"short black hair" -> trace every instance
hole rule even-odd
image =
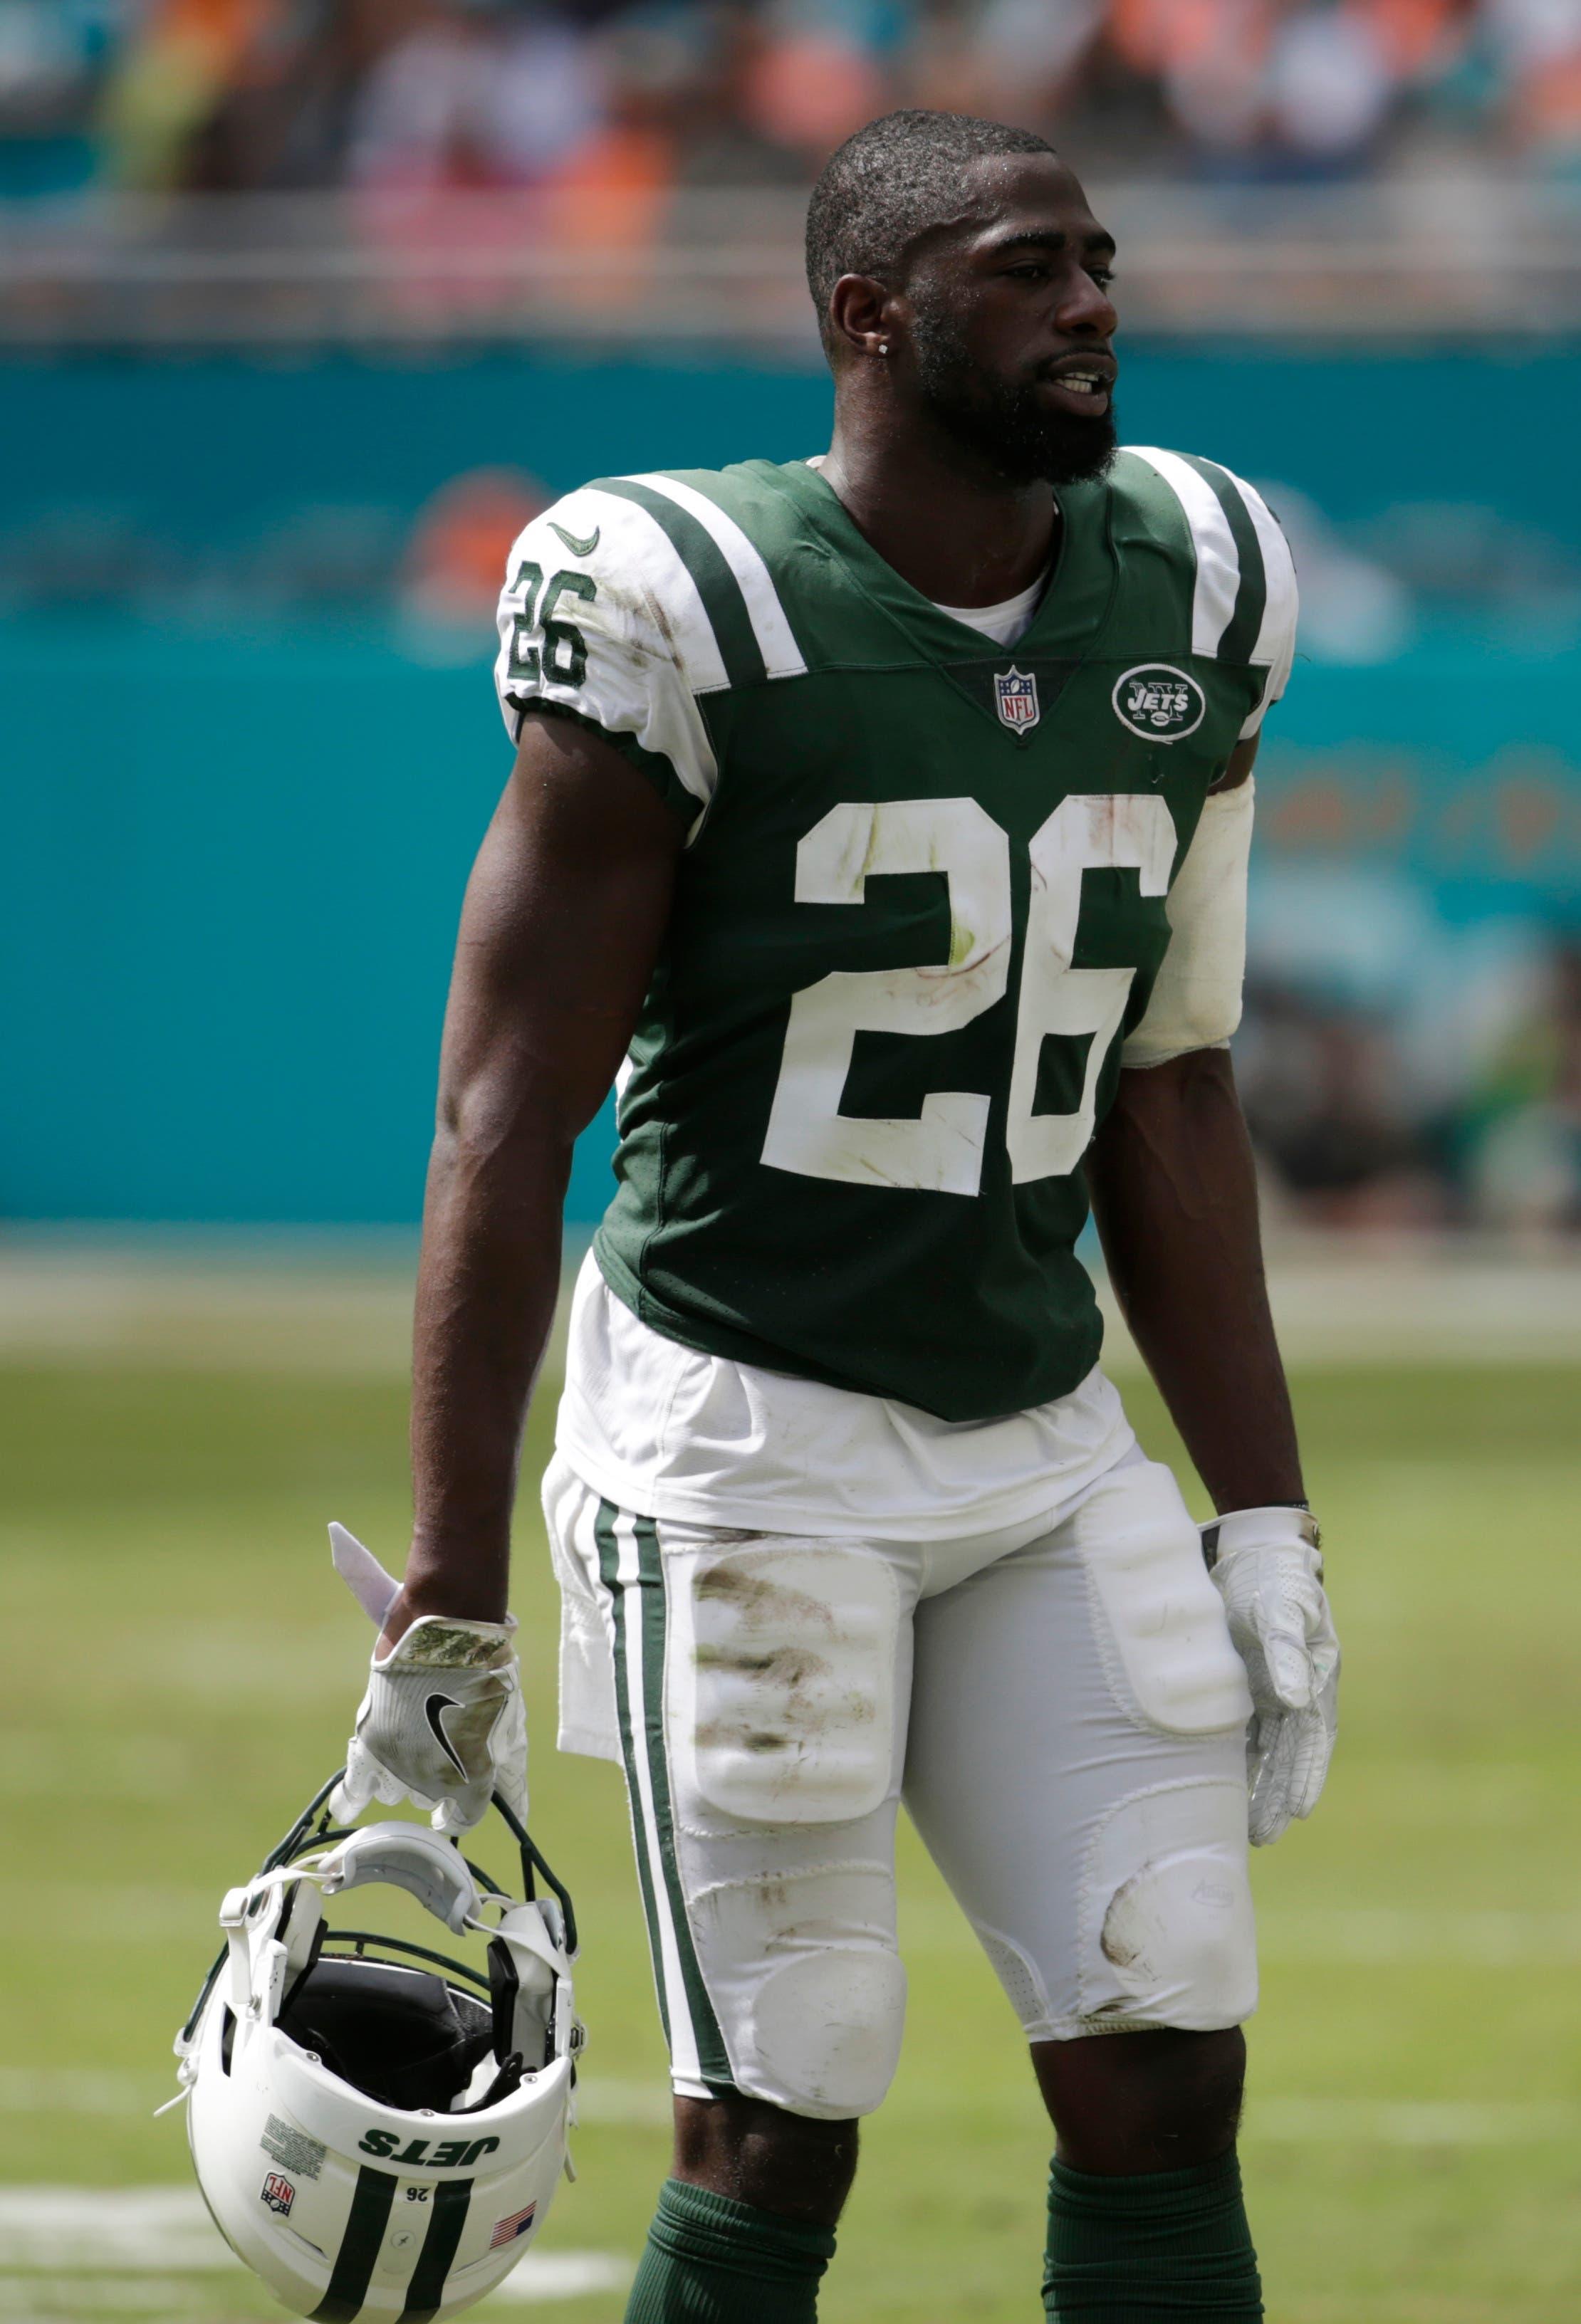
[[[1034,132],[962,114],[906,108],[881,116],[850,136],[827,160],[812,192],[806,222],[807,281],[824,330],[832,288],[843,275],[852,272],[889,281],[896,276],[907,247],[943,214],[956,195],[961,166],[982,157],[1054,152],[1048,141]]]

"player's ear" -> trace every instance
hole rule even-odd
[[[893,334],[889,327],[892,296],[887,286],[875,279],[850,273],[840,277],[829,297],[827,338],[835,357],[875,358],[887,352]]]

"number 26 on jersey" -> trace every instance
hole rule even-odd
[[[980,1188],[992,1102],[985,1092],[930,1092],[914,1119],[857,1118],[839,1111],[858,1031],[923,1036],[957,1030],[1002,1000],[1008,991],[1013,935],[1009,836],[975,799],[960,798],[837,805],[802,838],[796,853],[796,901],[862,906],[868,876],[934,872],[947,876],[950,917],[949,954],[943,964],[829,974],[795,995],[761,1161],[771,1167],[846,1183],[975,1195]],[[1031,840],[1031,887],[1006,1130],[1012,1180],[1019,1183],[1072,1174],[1093,1138],[1099,1076],[1122,1022],[1134,968],[1072,966],[1086,869],[1134,869],[1143,898],[1166,894],[1177,844],[1173,818],[1158,795],[1068,796]],[[1033,1112],[1042,1043],[1049,1036],[1088,1038],[1081,1101],[1069,1114]]]

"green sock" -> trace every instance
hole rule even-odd
[[[798,2222],[673,2179],[665,2181],[626,2309],[624,2324],[816,2324],[818,2286],[835,2247],[835,2232]]]
[[[1256,2258],[1244,2208],[1238,2162],[1233,2151],[1213,2163],[1186,2170],[1132,2176],[1097,2175],[1073,2171],[1056,2159],[1052,2165],[1044,2293],[1046,2316],[1062,2324],[1101,2319],[1103,2324],[1168,2324],[1181,2317],[1216,2324],[1250,2324],[1264,2316]]]

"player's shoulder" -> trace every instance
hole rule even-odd
[[[1191,533],[1217,519],[1239,532],[1246,523],[1282,540],[1282,530],[1264,498],[1253,484],[1225,464],[1200,454],[1151,446],[1127,445],[1118,452],[1107,476],[1110,493],[1117,505],[1150,529],[1178,533],[1181,516]]]
[[[494,673],[502,714],[513,742],[531,710],[575,718],[599,730],[638,764],[676,809],[693,820],[711,793],[717,769],[698,709],[698,698],[727,688],[732,676],[707,605],[671,539],[650,514],[643,480],[601,478],[578,486],[540,512],[518,534],[509,552],[496,614],[500,645]]]
[[[805,667],[781,595],[780,575],[801,525],[777,463],[754,459],[715,469],[657,470],[591,479],[535,518],[513,546],[510,586],[523,565],[548,571],[550,559],[569,564],[593,582],[610,623],[623,626],[631,644],[667,653],[683,664],[694,692],[798,673]]]
[[[547,547],[552,540],[583,562],[596,560],[611,570],[622,563],[661,562],[665,542],[689,558],[705,553],[707,540],[728,554],[740,533],[762,554],[772,546],[775,528],[787,529],[794,522],[793,504],[785,489],[786,468],[765,459],[752,459],[714,469],[680,468],[602,475],[587,480],[535,517],[514,546]]]
[[[571,570],[591,577],[607,613],[623,608],[634,613],[646,609],[656,586],[661,595],[668,577],[664,540],[646,516],[641,501],[623,488],[640,480],[600,478],[578,486],[537,513],[515,538],[507,558],[506,588],[521,588],[523,567],[530,576]]]
[[[1251,636],[1253,659],[1277,661],[1284,658],[1294,632],[1299,601],[1294,562],[1282,527],[1259,489],[1226,465],[1201,455],[1151,446],[1127,446],[1117,454],[1107,477],[1112,533],[1122,545],[1142,543],[1165,558],[1192,592],[1194,637],[1208,650],[1238,659]]]

